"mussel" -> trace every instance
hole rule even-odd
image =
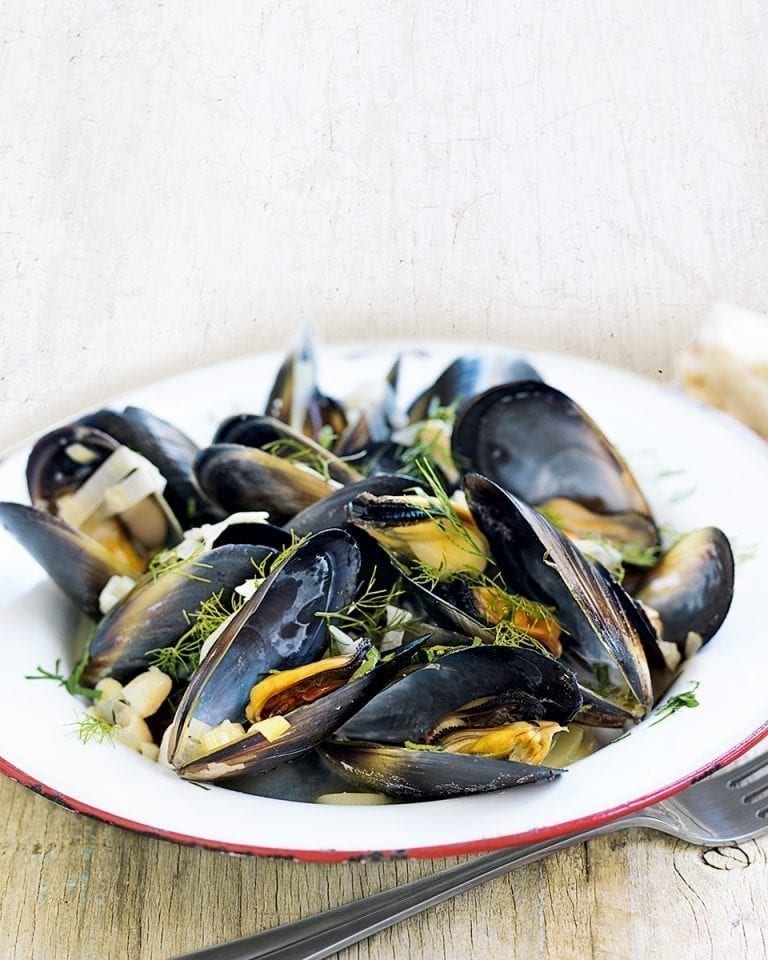
[[[322,749],[323,755],[334,763],[339,773],[355,784],[406,800],[430,799],[499,789],[556,776],[558,771],[542,765],[554,737],[575,714],[583,701],[575,677],[555,660],[531,650],[480,645],[445,653],[429,664],[414,669],[370,701],[355,717],[348,721]]]
[[[243,717],[251,688],[272,670],[294,667],[319,659],[327,644],[327,622],[316,614],[339,609],[351,601],[355,594],[360,566],[359,550],[353,539],[342,530],[330,530],[310,536],[268,577],[253,596],[245,602],[219,635],[186,690],[175,717],[170,737],[169,756],[181,775],[207,779],[236,774],[244,770],[249,749],[258,747],[263,739],[259,733],[247,736],[237,744],[214,751],[191,765],[182,760],[191,721],[196,720],[212,726]]]
[[[681,654],[687,657],[694,653],[715,634],[722,624],[730,607],[734,584],[734,559],[730,543],[722,531],[714,527],[708,527],[685,535],[664,555],[660,561],[646,576],[636,595],[637,599],[655,611],[661,619],[663,641],[676,645]]]
[[[590,564],[571,543],[544,517],[488,479],[477,473],[465,477],[464,488],[474,518],[488,540],[493,557],[510,588],[554,608],[558,619],[569,636],[568,644],[564,644],[570,663],[583,677],[582,682],[602,699],[612,702],[639,720],[653,704],[650,675],[643,647],[654,640],[655,634],[644,612],[598,564]]]

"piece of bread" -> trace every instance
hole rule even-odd
[[[768,317],[725,303],[718,303],[690,346],[680,355],[678,367],[684,389],[693,396],[730,414],[768,439]]]

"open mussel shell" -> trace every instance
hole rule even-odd
[[[257,731],[244,738],[178,768],[177,772],[184,778],[196,780],[218,779],[244,773],[254,774],[267,771],[281,764],[296,760],[328,738],[340,725],[383,687],[407,662],[425,638],[421,637],[396,652],[390,660],[380,662],[374,669],[315,701],[287,712],[285,716],[291,727],[273,743]]]
[[[520,357],[471,355],[457,358],[440,374],[433,384],[426,388],[410,405],[407,412],[411,423],[427,420],[432,408],[456,405],[471,398],[497,384],[523,380],[527,381],[540,380],[538,372],[526,361]]]
[[[459,754],[422,751],[376,743],[331,741],[323,745],[319,752],[342,776],[359,788],[381,792],[403,801],[419,801],[451,798],[464,795],[494,791],[533,782],[552,780],[561,772],[547,767]]]
[[[555,608],[558,620],[570,636],[566,649],[569,665],[576,669],[582,683],[601,697],[615,703],[638,719],[650,709],[653,699],[648,665],[643,647],[654,642],[655,634],[646,616],[620,586],[598,565],[590,564],[569,540],[536,511],[485,477],[472,473],[464,479],[464,489],[474,518],[488,540],[494,559],[510,589]]]
[[[362,740],[402,745],[406,741],[421,742],[439,719],[470,702],[481,698],[502,696],[514,699],[520,694],[526,701],[532,696],[539,704],[540,714],[529,719],[548,719],[565,725],[581,706],[582,698],[574,675],[558,662],[533,650],[485,645],[478,645],[442,655],[429,664],[417,668],[392,684],[375,697],[337,732],[337,739]]]
[[[205,496],[197,484],[192,471],[192,464],[199,447],[185,434],[175,426],[143,408],[129,406],[122,412],[104,408],[80,418],[79,425],[93,427],[107,434],[122,444],[139,453],[156,466],[167,482],[163,497],[183,528],[221,519],[222,513]]]
[[[26,466],[27,485],[33,505],[50,513],[56,514],[56,498],[63,493],[76,490],[84,483],[97,467],[113,453],[119,445],[118,441],[100,430],[76,424],[56,429],[40,437],[31,449]]]
[[[318,461],[324,463],[328,475],[331,479],[343,484],[359,481],[363,477],[353,465],[341,459],[325,447],[286,424],[271,417],[248,414],[231,416],[218,427],[213,439],[213,445],[230,444],[259,448],[275,445],[277,449],[264,451],[281,457],[280,447],[286,449],[294,459],[300,460],[302,455],[307,462]]]
[[[301,339],[296,349],[287,356],[281,365],[269,394],[265,410],[267,415],[290,425],[295,430],[315,440],[327,426],[338,436],[342,434],[346,426],[346,417],[343,409],[339,403],[321,392],[317,384],[316,367],[311,336],[307,332]]]
[[[243,544],[216,547],[177,565],[158,576],[147,574],[120,603],[111,610],[99,624],[89,648],[89,659],[82,678],[86,684],[94,684],[107,675],[124,682],[148,667],[150,652],[173,644],[190,628],[191,618],[206,599],[216,594],[222,606],[228,608],[235,588],[254,576],[254,566],[276,553],[272,548]]]
[[[58,518],[39,509],[16,503],[4,502],[0,504],[0,523],[30,554],[44,569],[61,590],[87,614],[97,616],[99,612],[99,595],[112,576],[136,576],[135,569],[122,562],[97,541],[81,533]]]
[[[458,604],[441,589],[439,583],[431,588],[413,577],[411,570],[396,558],[391,556],[390,561],[399,574],[407,588],[410,599],[415,602],[428,620],[450,630],[457,630],[466,638],[479,638],[489,643],[494,639],[494,630],[479,619],[475,610]]]
[[[332,527],[346,527],[349,519],[348,506],[360,493],[368,493],[374,496],[400,496],[413,489],[417,481],[410,477],[393,474],[383,474],[367,478],[338,489],[293,517],[287,525],[293,532],[301,536]]]
[[[325,497],[337,488],[317,474],[302,469],[293,463],[257,449],[233,444],[218,444],[202,450],[196,458],[195,469],[200,486],[209,498],[228,512],[266,510],[275,522],[285,521]]]
[[[121,443],[115,438],[92,426],[81,423],[56,429],[41,437],[32,448],[27,463],[27,481],[31,499],[34,505],[55,515],[65,515],[63,507],[64,495],[73,494],[84,486],[105,461],[121,447]],[[154,502],[150,510],[144,509],[140,516],[134,515],[131,522],[133,539],[151,552],[161,546],[173,545],[181,540],[181,527],[177,517],[166,499],[165,492],[149,494],[146,499]]]
[[[465,405],[460,411],[452,436],[452,449],[455,462],[469,470],[482,474],[527,503],[537,505],[554,498],[572,500],[598,513],[638,512],[650,517],[650,508],[625,462],[591,418],[565,394],[543,383],[527,381],[494,387]]]
[[[597,513],[574,501],[558,497],[536,505],[536,509],[571,539],[575,541],[594,540],[607,543],[617,550],[623,563],[638,566],[653,566],[660,550],[660,536],[657,526],[649,516],[635,511],[605,514]]]
[[[345,398],[345,406],[348,422],[346,429],[334,445],[334,452],[339,456],[363,454],[386,442],[398,421],[397,400],[397,390],[400,368],[400,357],[398,357],[385,378],[376,387],[368,383],[364,392]]]
[[[660,616],[663,628],[663,641],[674,643],[683,655],[687,656],[712,637],[723,623],[731,604],[734,586],[734,559],[729,540],[719,528],[708,527],[685,535],[668,551],[646,577],[636,595],[637,599],[655,610]]]
[[[271,670],[287,669],[317,660],[323,655],[327,641],[326,619],[316,614],[340,609],[351,601],[357,588],[360,565],[359,549],[351,537],[342,530],[329,530],[311,536],[297,548],[242,606],[222,631],[189,684],[175,716],[168,753],[172,762],[184,740],[189,723],[194,718],[211,725],[242,718],[251,688]]]

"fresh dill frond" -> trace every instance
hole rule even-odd
[[[661,555],[661,546],[657,545],[646,547],[636,543],[627,543],[616,546],[620,551],[625,562],[632,565],[647,568],[651,568],[657,564]]]
[[[700,685],[700,681],[690,681],[691,689],[686,692],[672,696],[655,710],[654,714],[657,718],[649,726],[654,726],[683,709],[686,708],[695,708],[701,705],[695,694]]]
[[[667,468],[661,470],[656,474],[655,479],[660,480],[666,479],[672,477],[684,475],[687,471],[686,468]]]
[[[330,424],[324,424],[317,433],[316,442],[324,449],[330,451],[338,438],[338,434],[335,432]]]
[[[698,488],[697,486],[692,486],[687,488],[681,489],[674,492],[669,496],[667,502],[671,505],[676,505],[681,503],[688,499],[696,493]]]
[[[331,480],[330,471],[330,461],[320,453],[296,438],[288,437],[282,437],[266,444],[261,448],[264,452],[290,463],[299,464],[309,468],[327,482]]]
[[[209,582],[208,578],[198,573],[194,572],[192,568],[211,569],[213,565],[200,563],[193,559],[201,554],[203,550],[203,543],[188,557],[179,557],[174,549],[164,550],[154,556],[148,565],[147,571],[152,577],[154,581],[169,574],[174,573],[183,576],[188,579],[199,582]]]
[[[190,613],[184,612],[184,616],[189,628],[174,644],[148,651],[148,662],[175,679],[191,674],[199,665],[201,648],[209,636],[236,613],[246,600],[238,594],[234,592],[228,602],[223,601],[223,589],[202,600],[197,610]]]
[[[287,561],[308,539],[309,535],[300,536],[291,530],[291,540],[288,545],[275,555],[269,555],[259,562],[251,560],[254,571],[254,579],[258,580],[262,580],[273,573]]]
[[[742,543],[738,537],[730,537],[730,541],[734,557],[734,562],[738,565],[751,561],[757,554],[759,547],[759,543]]]
[[[349,463],[365,456],[365,451],[342,456],[337,456],[331,453],[330,448],[336,439],[336,434],[329,428],[324,434],[321,432],[322,439],[318,436],[318,444],[321,449],[317,449],[311,445],[293,437],[282,437],[268,443],[261,448],[264,452],[277,457],[287,462],[309,468],[327,483],[332,482],[331,469],[335,462]]]
[[[72,733],[76,733],[81,743],[86,744],[91,741],[102,743],[107,741],[114,745],[114,736],[119,726],[93,714],[87,713],[77,718],[74,722],[67,725],[75,728]]]
[[[402,587],[398,581],[389,588],[375,587],[377,572],[375,567],[370,578],[361,595],[337,611],[320,611],[316,615],[341,629],[346,633],[367,637],[375,641],[391,630],[397,630],[401,626],[410,621],[410,614],[403,610],[401,620],[396,616],[391,620],[387,620],[388,608],[396,607],[402,593]]]
[[[87,628],[83,640],[81,656],[69,675],[64,677],[61,658],[56,660],[52,672],[39,665],[35,668],[35,672],[29,675],[25,675],[25,679],[34,680],[52,680],[65,688],[70,695],[81,696],[91,699],[98,700],[101,696],[100,692],[92,688],[83,686],[80,682],[90,657],[90,646],[95,630],[95,624],[87,619]]]
[[[416,461],[416,465],[423,479],[428,486],[427,494],[436,501],[436,505],[428,508],[425,512],[436,524],[441,532],[450,540],[454,542],[460,541],[470,554],[477,557],[483,567],[492,562],[491,556],[480,547],[459,515],[456,504],[452,501],[443,484],[433,463],[429,459]]]

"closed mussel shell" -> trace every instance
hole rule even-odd
[[[301,469],[295,464],[259,449],[232,444],[217,444],[202,450],[195,460],[195,471],[201,487],[212,500],[228,512],[263,510],[268,512],[273,522],[281,523],[325,497],[336,488],[318,475]]]
[[[334,741],[325,744],[320,751],[322,756],[334,766],[339,774],[359,788],[385,793],[403,801],[424,801],[494,791],[524,784],[554,779],[561,772],[551,768],[508,761],[500,761],[467,755],[427,752],[375,743]]]
[[[590,564],[567,538],[541,515],[485,477],[473,473],[465,478],[464,488],[471,511],[478,525],[488,539],[494,559],[510,589],[555,608],[559,622],[570,636],[571,663],[586,686],[636,717],[642,717],[653,704],[649,669],[643,648],[655,642],[655,634],[646,616],[620,586],[598,565]]]
[[[206,599],[217,593],[223,607],[229,606],[234,588],[255,575],[254,566],[275,553],[272,548],[245,544],[235,544],[218,547],[178,564],[159,576],[147,574],[121,602],[108,613],[100,623],[90,645],[88,662],[83,677],[85,683],[94,683],[106,676],[112,676],[121,681],[127,680],[149,666],[149,652],[174,644],[190,627],[190,619]]]
[[[342,530],[328,530],[310,537],[298,547],[241,607],[216,640],[189,685],[176,713],[170,738],[169,755],[172,762],[184,740],[189,722],[194,718],[214,726],[227,719],[239,721],[243,717],[250,689],[270,671],[286,669],[314,661],[322,657],[327,641],[326,620],[316,614],[340,609],[353,599],[357,587],[360,568],[359,550],[353,539]],[[210,761],[218,755],[218,751],[206,757]]]

